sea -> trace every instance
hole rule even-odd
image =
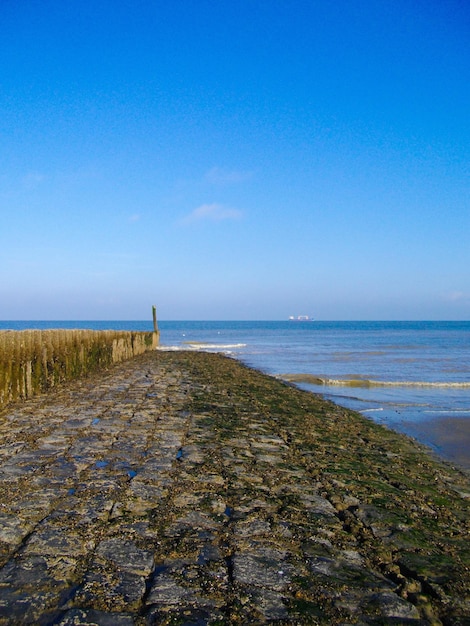
[[[310,392],[316,393],[343,406],[356,410],[369,419],[410,436],[429,447],[432,452],[466,471],[470,470],[470,322],[444,321],[336,321],[287,320],[289,321],[159,321],[160,350],[186,350],[223,352],[270,375],[280,377]],[[144,331],[153,329],[152,321],[0,321],[0,329],[65,328],[111,329]]]

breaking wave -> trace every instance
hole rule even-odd
[[[451,382],[407,381],[384,381],[361,378],[351,378],[337,379],[307,374],[283,374],[278,377],[289,382],[306,383],[306,384],[332,386],[355,387],[369,388],[372,387],[418,387],[441,388],[470,388],[470,382]]]
[[[193,341],[182,342],[182,345],[164,346],[160,346],[156,349],[163,351],[183,351],[185,350],[202,351],[208,350],[224,352],[230,350],[246,347],[245,343],[222,344],[216,343],[209,343]]]
[[[209,343],[193,341],[182,342],[186,349],[190,348],[196,350],[201,350],[212,349],[221,350],[241,348],[247,345],[243,343],[223,344],[213,343]]]

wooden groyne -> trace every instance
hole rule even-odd
[[[63,382],[107,367],[155,348],[158,344],[159,332],[101,331],[70,329],[53,330],[0,331],[0,409],[10,402],[44,392]]]

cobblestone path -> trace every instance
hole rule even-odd
[[[384,434],[360,420],[347,423],[348,412],[217,355],[157,352],[140,356],[104,374],[76,382],[45,396],[12,406],[0,415],[0,624],[81,625],[122,626],[156,624],[364,624],[468,625],[468,554],[463,547],[468,537],[468,484],[462,474],[445,472],[409,441],[394,434],[384,448],[379,439]],[[425,487],[423,497],[413,485],[404,458],[411,458]],[[367,456],[366,465],[352,463]]]

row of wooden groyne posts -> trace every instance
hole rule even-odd
[[[24,399],[39,393],[43,393],[66,381],[103,369],[157,347],[159,342],[159,334],[154,318],[154,332],[142,332],[106,330],[102,331],[75,329],[37,330],[25,330],[21,331],[7,330],[0,331],[0,409],[14,401]]]

